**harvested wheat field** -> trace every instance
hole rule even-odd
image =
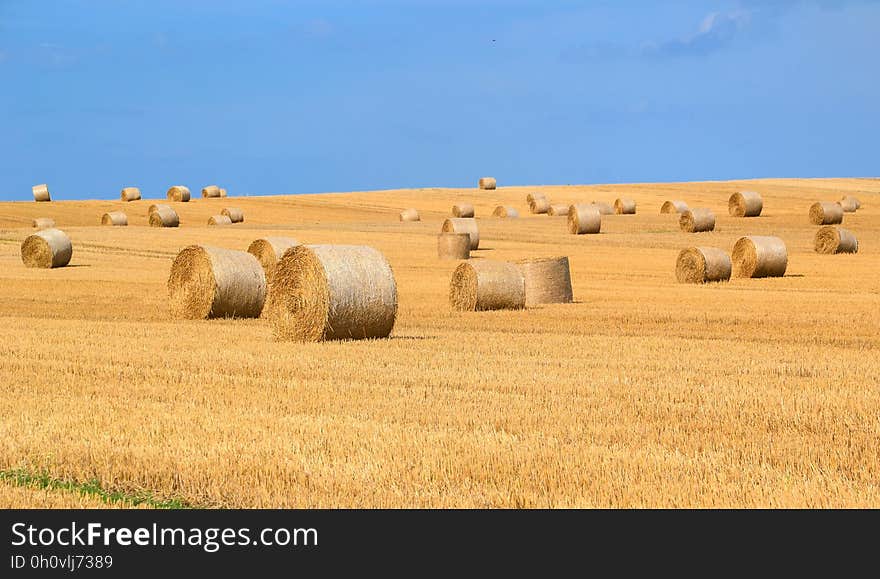
[[[208,219],[220,211],[217,201],[196,196],[176,205],[180,228],[150,228],[143,216],[122,227],[101,227],[95,217],[115,210],[141,217],[154,200],[2,203],[0,216],[0,314],[5,331],[0,354],[0,469],[80,485],[95,481],[107,492],[204,507],[879,507],[880,494],[880,179],[818,179],[622,185],[436,189],[229,198],[248,218],[234,227],[208,227]],[[396,286],[397,310],[390,339],[278,342],[266,317],[179,320],[171,315],[167,286],[171,265],[180,250],[193,245],[245,252],[253,240],[265,237],[291,237],[305,245],[371,246],[388,260]],[[438,258],[437,237],[452,205],[474,204],[481,241],[466,263],[568,256],[574,302],[510,310],[458,312],[449,303],[450,276],[460,262]],[[772,236],[784,239],[788,260],[784,277],[734,278],[722,283],[680,284],[676,277],[676,258],[696,241],[658,208],[669,198],[712,210],[717,217],[716,230],[699,234],[698,245],[730,251],[741,236]],[[636,215],[604,215],[597,235],[570,235],[565,221],[529,213],[525,195],[538,192],[566,207],[596,199],[630,198],[641,208]],[[863,204],[843,225],[858,238],[858,253],[819,255],[813,248],[817,228],[806,217],[816,199],[837,199],[850,194]],[[36,217],[52,218],[70,238],[74,253],[67,268],[37,269],[24,267],[19,250]],[[0,475],[2,503],[19,506],[104,506],[62,488],[35,489]],[[729,217],[728,200],[734,192],[759,191],[764,204],[759,218]],[[498,205],[517,208],[520,219],[492,219]],[[421,221],[398,222],[401,207],[417,208]]]

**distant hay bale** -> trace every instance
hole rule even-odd
[[[227,207],[221,210],[221,215],[228,216],[232,223],[240,223],[244,222],[244,216],[243,211],[239,208]]]
[[[692,233],[714,231],[716,220],[714,213],[710,209],[704,208],[694,208],[685,210],[681,215],[679,220],[680,226],[683,231]]]
[[[72,256],[72,245],[68,236],[62,230],[51,228],[39,231],[27,237],[21,245],[21,258],[24,265],[31,268],[55,268],[67,266]]]
[[[509,206],[497,206],[493,212],[493,217],[508,218],[518,218],[519,216],[518,210],[513,207]]]
[[[205,187],[201,189],[201,194],[203,198],[217,198],[221,197],[220,188],[216,185],[210,185]]]
[[[601,215],[610,215],[615,214],[615,210],[613,206],[609,203],[598,201],[594,201],[590,204],[594,206],[599,210]]]
[[[821,225],[838,224],[842,222],[843,218],[843,209],[838,203],[832,202],[816,202],[810,207],[809,214],[809,218],[812,223],[816,225]]]
[[[50,218],[35,218],[32,223],[32,227],[39,229],[46,229],[55,228],[55,221]]]
[[[124,212],[118,211],[111,211],[113,212],[104,213],[101,219],[101,225],[106,226],[128,226],[128,221],[127,216]]]
[[[223,198],[227,197],[227,190],[224,188],[220,188],[219,191],[219,197]]]
[[[470,236],[466,233],[455,233],[441,232],[438,236],[438,257],[441,259],[470,259]]]
[[[681,213],[687,210],[688,208],[687,204],[683,201],[677,200],[667,200],[662,204],[661,209],[661,214]]]
[[[550,208],[550,202],[545,196],[538,194],[533,195],[529,194],[527,198],[529,209],[532,214],[546,214]]]
[[[382,253],[372,247],[347,245],[301,245],[287,250],[277,265],[274,281],[270,287],[270,300],[272,306],[268,313],[276,340],[287,341],[314,342],[328,340],[382,338],[389,337],[395,323],[398,305],[396,281],[390,265]]]
[[[676,277],[679,283],[701,283],[727,281],[731,278],[732,266],[731,258],[724,250],[712,247],[693,247],[682,250],[679,254],[676,263]]]
[[[840,205],[844,212],[853,212],[857,211],[860,207],[860,203],[858,199],[852,196],[845,196],[837,203]]]
[[[494,190],[497,186],[496,179],[492,177],[484,177],[479,179],[479,188],[486,190]]]
[[[449,218],[444,221],[441,232],[466,233],[470,235],[470,251],[478,250],[480,238],[476,220],[472,218]]]
[[[763,208],[763,201],[761,195],[754,191],[743,191],[734,193],[730,196],[728,204],[729,215],[735,217],[755,217],[760,216]]]
[[[46,184],[40,184],[32,187],[32,191],[35,202],[47,202],[51,201],[50,193]]]
[[[547,214],[551,216],[567,216],[570,209],[572,205],[566,204],[551,204],[548,209]]]
[[[492,260],[471,260],[461,264],[454,270],[450,285],[450,302],[455,309],[466,311],[479,311],[509,309],[521,309],[525,307],[525,283],[521,272],[515,264]]]
[[[474,206],[470,204],[460,204],[458,205],[454,205],[452,209],[452,216],[460,218],[473,218],[475,214]]]
[[[417,209],[413,208],[409,208],[400,212],[399,216],[399,220],[403,222],[413,222],[420,221],[420,215]]]
[[[748,236],[740,238],[735,244],[732,253],[733,273],[734,277],[756,278],[765,277],[780,277],[784,275],[787,267],[787,251],[784,241],[778,237],[768,236]]]
[[[147,215],[157,211],[162,208],[169,209],[172,207],[166,204],[153,204],[148,207]]]
[[[208,223],[209,226],[220,225],[226,225],[233,224],[231,220],[228,216],[224,215],[214,215],[209,218]]]
[[[266,297],[267,286],[264,271],[256,257],[247,252],[203,246],[193,245],[182,249],[173,262],[167,284],[169,295],[171,316],[177,319],[202,319],[227,317],[244,318],[255,318],[260,316]]]
[[[525,298],[525,306],[530,307],[541,304],[560,303],[569,303],[573,301],[573,296],[568,256],[520,260],[516,262],[524,280]]]
[[[180,223],[179,217],[177,213],[173,208],[166,206],[159,206],[157,210],[150,213],[149,216],[149,225],[152,227],[178,227]]]
[[[167,201],[182,202],[189,202],[191,197],[190,191],[186,186],[173,186],[169,188],[166,194]]]
[[[582,204],[575,204],[570,207],[568,215],[568,228],[570,233],[578,235],[583,234],[596,234],[600,232],[601,226],[601,215],[598,209],[594,205]]]
[[[121,190],[120,197],[121,201],[127,202],[139,200],[141,199],[141,193],[138,187],[126,187]]]
[[[265,237],[253,241],[249,246],[247,251],[256,257],[263,268],[267,282],[271,284],[274,278],[275,269],[277,264],[287,249],[300,245],[296,239],[285,237]]]
[[[854,234],[850,231],[845,229],[832,226],[822,226],[816,233],[814,241],[814,248],[817,253],[824,254],[853,253],[858,253],[858,241]]]
[[[614,203],[614,209],[617,214],[636,214],[636,203],[634,200],[627,198],[617,198]]]

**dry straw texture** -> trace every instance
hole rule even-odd
[[[667,200],[662,204],[661,209],[661,214],[681,213],[687,210],[688,208],[687,204],[683,201],[679,200]]]
[[[615,209],[611,204],[604,202],[598,201],[594,201],[590,203],[597,208],[602,215],[610,215],[615,214]]]
[[[454,217],[465,218],[473,218],[475,214],[474,206],[470,204],[461,204],[457,205],[454,205],[452,209],[452,214]]]
[[[843,209],[840,204],[833,202],[816,202],[810,207],[809,216],[811,223],[818,225],[838,224],[842,222],[843,218]]]
[[[224,215],[214,215],[209,218],[208,223],[209,226],[218,225],[225,225],[232,224],[231,220],[228,216]]]
[[[40,184],[32,187],[33,197],[36,202],[47,202],[51,201],[50,195],[47,184]]]
[[[220,188],[219,191],[219,197],[223,198],[227,197],[227,190],[224,188]]]
[[[118,211],[113,211],[103,214],[101,221],[101,225],[108,226],[128,226],[128,221],[127,216],[124,212]]]
[[[711,247],[692,247],[683,250],[679,253],[676,263],[676,278],[681,283],[700,283],[726,281],[730,279],[732,270],[732,264],[730,256],[722,249]]]
[[[166,194],[167,201],[182,202],[189,202],[191,197],[190,191],[186,186],[173,186],[169,188]]]
[[[39,229],[46,229],[55,227],[55,221],[50,218],[34,218],[32,224],[33,227]]]
[[[224,215],[228,217],[232,223],[239,223],[244,222],[244,215],[243,211],[239,208],[231,207],[226,207],[221,211],[221,215]]]
[[[347,245],[313,245],[290,248],[278,263],[274,282],[270,289],[272,307],[268,312],[276,339],[284,341],[316,342],[326,340],[380,338],[388,337],[394,326],[398,307],[396,282],[390,265],[382,253],[372,247]]]
[[[465,311],[479,311],[509,309],[521,309],[525,307],[525,286],[522,274],[516,264],[492,260],[472,260],[461,264],[454,270],[450,285],[450,302],[455,309]]]
[[[170,207],[166,206],[158,206],[157,210],[154,211],[149,214],[149,225],[152,227],[178,227],[180,223],[179,217],[176,211]]]
[[[409,208],[400,212],[399,216],[399,220],[403,222],[411,222],[420,221],[420,215],[417,209],[413,208]]]
[[[26,267],[37,268],[55,268],[67,266],[72,256],[72,245],[70,239],[63,231],[56,229],[44,229],[27,237],[21,245],[21,259]]]
[[[226,317],[255,318],[260,316],[266,296],[266,279],[262,266],[256,257],[247,252],[194,245],[183,249],[174,260],[167,284],[169,295],[171,316],[178,319],[201,319]]]
[[[147,215],[148,215],[159,210],[163,208],[167,209],[171,209],[171,206],[166,204],[153,204],[148,207]]]
[[[715,215],[710,209],[704,208],[694,208],[686,210],[682,213],[679,220],[681,229],[686,232],[704,232],[713,231],[715,227]]]
[[[598,209],[594,205],[581,204],[577,204],[570,207],[568,215],[568,228],[570,233],[578,235],[583,234],[596,234],[600,232],[601,226],[601,215]]]
[[[733,272],[734,277],[756,278],[765,277],[780,277],[784,275],[787,267],[787,251],[784,241],[778,237],[768,236],[749,236],[740,238],[735,244],[732,252]]]
[[[850,231],[845,229],[832,226],[822,226],[816,233],[814,241],[814,248],[817,253],[823,254],[854,253],[858,253],[858,241],[854,234]]]
[[[729,215],[736,217],[755,217],[761,214],[763,207],[763,199],[759,193],[752,191],[743,191],[732,194],[729,200],[728,205]]]
[[[614,203],[614,209],[617,214],[636,214],[636,203],[634,200],[627,198],[617,198]]]
[[[550,207],[550,201],[545,197],[539,197],[535,196],[535,197],[528,201],[529,207],[530,212],[534,214],[545,214],[549,211]]]
[[[493,212],[493,217],[508,218],[518,218],[519,216],[518,210],[513,207],[509,206],[497,206]]]
[[[441,232],[438,236],[438,257],[441,259],[470,259],[470,236],[465,233],[447,233]]]
[[[516,262],[524,280],[525,298],[525,306],[530,307],[541,304],[562,303],[571,303],[573,299],[569,262],[568,256],[558,257],[529,259]]]
[[[857,211],[860,207],[860,203],[858,199],[852,196],[845,196],[837,203],[840,205],[844,212],[853,212]]]
[[[122,189],[120,195],[120,199],[125,202],[135,201],[141,199],[141,193],[138,187],[127,187]]]
[[[277,264],[287,249],[300,245],[296,239],[285,237],[265,237],[253,241],[249,246],[247,251],[256,257],[263,268],[267,282],[271,284],[274,278],[275,269]]]
[[[547,214],[551,216],[567,216],[572,205],[564,204],[552,204],[548,209]]]
[[[205,187],[201,189],[201,194],[203,198],[217,198],[221,197],[221,193],[220,188],[216,185],[210,185]]]
[[[476,220],[472,218],[448,218],[443,223],[441,231],[443,232],[466,233],[470,235],[470,248],[472,251],[478,249],[480,239],[479,232]]]
[[[496,189],[497,186],[496,179],[492,177],[484,177],[479,179],[479,188],[482,189],[491,190]]]

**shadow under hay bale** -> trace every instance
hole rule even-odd
[[[586,204],[576,204],[569,207],[568,220],[568,227],[569,233],[577,235],[586,234],[599,234],[601,227],[601,215],[599,211],[595,206]]]
[[[118,211],[112,211],[114,212],[103,213],[101,220],[101,225],[106,226],[128,226],[128,221],[127,216],[124,212]]]
[[[21,245],[21,258],[24,265],[30,268],[55,268],[64,267],[68,265],[72,256],[72,244],[68,236],[62,230],[49,228],[39,231],[27,237]]]
[[[773,236],[747,236],[741,238],[735,243],[732,254],[733,276],[739,278],[783,277],[787,267],[787,250],[783,240]]]
[[[517,266],[508,262],[489,260],[472,260],[461,264],[454,270],[450,284],[450,301],[454,309],[465,311],[481,311],[507,309],[521,309],[525,307],[525,286],[522,274]]]
[[[636,203],[634,200],[627,198],[617,198],[614,203],[614,209],[617,214],[624,214],[628,215],[632,214],[636,214]]]
[[[461,204],[459,205],[454,205],[452,209],[452,216],[460,218],[473,218],[475,214],[474,206],[470,204]]]
[[[287,250],[300,244],[296,239],[285,237],[265,237],[253,241],[249,246],[247,251],[256,257],[263,268],[266,277],[267,283],[271,284],[274,279],[275,269],[279,260]]]
[[[541,304],[568,303],[573,302],[573,296],[568,256],[559,257],[541,258],[521,260],[516,262],[524,280],[525,300],[525,306],[530,307]]]
[[[457,233],[441,232],[438,236],[438,257],[441,259],[465,260],[470,258],[470,235],[466,233]]]
[[[816,202],[810,207],[809,214],[810,222],[816,225],[821,225],[840,224],[843,220],[843,209],[840,204],[833,202]]]
[[[416,222],[420,221],[420,215],[417,209],[413,208],[409,208],[400,212],[399,217],[400,222]]]
[[[441,232],[462,233],[467,233],[470,237],[470,250],[473,251],[479,249],[480,236],[476,220],[472,218],[449,218],[444,221]]]
[[[816,233],[814,240],[814,249],[817,253],[824,254],[854,253],[858,253],[858,242],[856,236],[849,230],[832,226],[822,226]]]
[[[138,187],[126,187],[121,190],[120,197],[121,201],[126,202],[136,201],[141,199],[141,193]]]
[[[683,250],[679,253],[676,263],[676,277],[679,283],[701,283],[727,281],[730,279],[732,271],[732,262],[730,256],[722,249],[711,247],[692,247]]]
[[[50,194],[48,188],[47,184],[40,184],[32,187],[32,191],[35,202],[50,202],[51,200]]]
[[[191,194],[189,189],[186,186],[173,186],[169,188],[166,194],[167,201],[182,202],[189,202],[191,198]]]
[[[761,195],[754,191],[743,191],[732,194],[729,199],[728,206],[729,215],[735,217],[755,217],[760,216],[763,208],[763,201]]]
[[[716,220],[714,213],[710,209],[704,208],[694,208],[685,210],[681,215],[679,221],[682,231],[693,233],[714,231]]]

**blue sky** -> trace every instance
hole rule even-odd
[[[880,176],[880,74],[880,1],[732,0],[725,1],[377,0],[344,1],[220,0],[0,0],[0,199],[31,199],[30,185],[47,181],[55,199],[115,198],[123,186],[139,186],[147,197],[160,195],[173,183],[196,189],[216,182],[231,194],[280,194],[408,187],[473,186],[480,175],[496,175],[500,185],[633,182],[796,176]]]

